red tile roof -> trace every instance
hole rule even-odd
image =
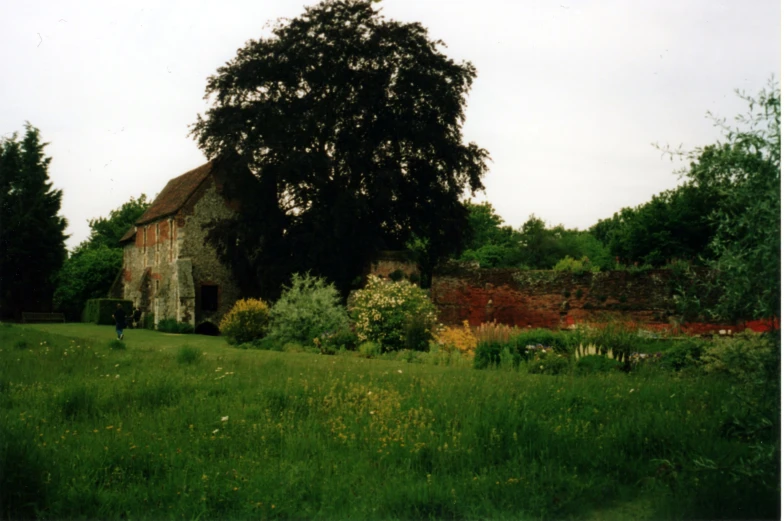
[[[138,225],[142,225],[159,219],[175,213],[180,210],[189,198],[210,174],[214,163],[211,161],[203,165],[177,177],[169,181],[162,191],[155,199],[151,205],[136,223]],[[121,240],[125,239],[130,234],[130,230]]]
[[[135,238],[136,232],[136,228],[135,226],[131,226],[129,230],[123,235],[119,242],[122,244]]]

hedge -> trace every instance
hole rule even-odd
[[[103,299],[91,299],[87,301],[82,314],[82,322],[93,323],[101,325],[114,325],[115,322],[112,316],[116,309],[118,303],[122,305],[126,315],[126,320],[129,320],[133,310],[133,303],[129,300],[101,298]]]

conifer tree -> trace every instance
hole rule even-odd
[[[46,311],[51,309],[55,275],[62,265],[66,256],[65,239],[66,220],[59,215],[61,207],[62,191],[54,189],[48,175],[48,168],[51,158],[44,156],[45,143],[41,143],[39,130],[27,122],[24,135],[20,140],[17,133],[0,142],[0,315],[4,318],[19,318],[22,311]]]

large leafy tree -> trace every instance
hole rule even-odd
[[[690,161],[690,166],[681,172],[693,186],[720,193],[721,203],[710,212],[711,223],[717,228],[709,245],[716,259],[711,264],[716,270],[722,296],[712,311],[718,317],[731,319],[781,317],[781,148],[780,121],[780,89],[778,83],[772,82],[768,87],[755,96],[738,93],[748,104],[748,113],[737,116],[737,126],[728,125],[724,120],[714,119],[724,132],[724,139],[714,144],[696,149],[686,154]]]
[[[22,139],[15,133],[9,138],[0,140],[0,316],[19,318],[22,311],[47,311],[51,309],[54,286],[54,276],[66,257],[65,240],[66,220],[60,215],[62,192],[53,188],[48,175],[48,168],[51,158],[43,156],[46,143],[41,142],[39,130],[27,123]]]
[[[652,197],[651,201],[633,208],[623,208],[610,218],[601,220],[590,229],[593,235],[607,246],[611,254],[624,264],[636,263],[663,266],[676,259],[702,264],[714,256],[709,246],[717,228],[710,215],[721,202],[721,194],[711,187],[686,183],[675,189],[663,192]]]
[[[488,153],[475,144],[463,144],[461,131],[467,94],[477,71],[470,63],[456,63],[441,52],[442,42],[429,39],[426,29],[418,23],[402,23],[386,19],[366,0],[328,0],[306,10],[300,17],[276,25],[271,37],[249,41],[234,58],[208,79],[206,92],[213,105],[191,130],[204,154],[249,168],[258,181],[233,188],[242,203],[238,222],[214,224],[210,239],[231,263],[243,286],[255,280],[264,294],[275,294],[292,273],[306,271],[329,278],[344,292],[380,249],[402,249],[414,237],[427,248],[423,261],[429,268],[440,258],[462,249],[468,210],[459,202],[464,193],[481,189]]]
[[[123,256],[120,239],[135,223],[149,206],[146,195],[142,194],[139,198],[132,198],[118,208],[111,211],[109,216],[90,220],[91,235],[72,252],[57,275],[57,285],[54,295],[54,306],[65,313],[70,320],[78,320],[85,303],[88,299],[105,297],[110,289],[122,266]]]

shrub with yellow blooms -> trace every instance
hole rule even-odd
[[[436,342],[443,351],[452,352],[457,351],[466,356],[473,356],[478,342],[467,320],[463,320],[462,327],[442,327],[438,332],[436,338]]]
[[[225,315],[220,324],[220,330],[230,344],[241,344],[263,338],[267,332],[269,320],[269,307],[263,300],[253,299],[242,299],[237,301],[230,311]]]

